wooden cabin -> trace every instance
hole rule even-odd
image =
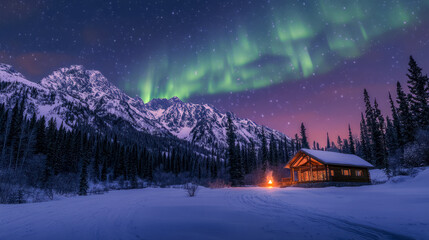
[[[356,155],[325,151],[305,149],[301,149],[287,164],[285,167],[290,169],[291,176],[290,180],[292,184],[301,183],[326,182],[370,182],[369,168],[374,168],[374,166]]]

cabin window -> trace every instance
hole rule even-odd
[[[363,174],[362,170],[355,170],[356,177],[357,176],[362,176]]]
[[[331,170],[331,176],[334,176],[334,170]]]
[[[350,170],[348,169],[342,169],[342,175],[346,176],[350,176]]]

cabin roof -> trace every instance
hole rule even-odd
[[[290,169],[290,164],[296,160],[296,158],[303,154],[307,155],[313,158],[323,164],[330,165],[350,166],[359,167],[370,168],[374,168],[374,166],[368,162],[361,158],[353,154],[348,154],[333,152],[316,150],[312,150],[303,148],[289,161],[285,167]]]

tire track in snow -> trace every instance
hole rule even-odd
[[[311,228],[315,230],[319,229],[322,230],[326,228],[335,230],[339,230],[345,233],[347,239],[394,239],[403,240],[414,239],[414,238],[392,232],[365,224],[354,222],[349,220],[316,213],[303,208],[299,208],[286,203],[280,199],[272,197],[269,192],[264,192],[266,189],[249,189],[245,191],[242,189],[236,189],[239,191],[230,190],[226,196],[226,197],[230,198],[230,203],[235,204],[239,203],[243,208],[250,212],[275,219],[285,223],[284,226],[288,224],[301,227],[303,225]],[[344,239],[340,234],[336,236],[331,236],[335,239]],[[333,234],[339,231],[328,231]],[[304,229],[308,231],[308,227]],[[315,236],[310,236],[311,238]]]

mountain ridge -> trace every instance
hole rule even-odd
[[[128,131],[136,130],[158,136],[175,137],[206,148],[219,147],[226,148],[226,137],[227,115],[231,116],[236,129],[237,141],[242,144],[253,142],[260,147],[260,137],[263,128],[268,138],[271,133],[276,140],[282,140],[288,137],[280,132],[257,124],[249,119],[242,119],[229,112],[223,113],[209,104],[197,104],[184,102],[177,97],[173,97],[169,99],[153,99],[146,104],[139,96],[132,98],[114,85],[97,70],[87,70],[83,65],[76,65],[60,68],[41,80],[40,84],[29,81],[10,65],[0,63],[0,82],[5,82],[5,86],[0,89],[0,103],[5,103],[11,109],[12,103],[20,99],[20,93],[26,92],[27,114],[36,113],[39,117],[42,115],[48,118],[53,117],[57,120],[57,124],[63,123],[70,128],[79,123],[87,124],[97,130],[105,128],[116,128]]]

